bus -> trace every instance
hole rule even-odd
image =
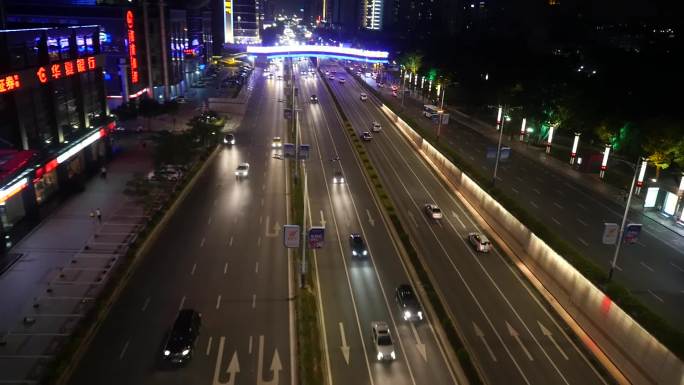
[[[424,105],[423,108],[423,115],[427,118],[431,119],[437,116],[439,112],[439,108],[433,105]]]

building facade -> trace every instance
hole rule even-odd
[[[100,46],[100,27],[96,25],[53,28],[38,28],[0,31],[0,117],[0,157],[2,165],[0,169],[0,235],[4,240],[2,248],[12,245],[14,228],[19,223],[36,219],[42,206],[60,191],[82,190],[85,175],[101,166],[107,158],[110,147],[106,139],[115,126],[113,118],[108,112],[104,82],[105,57]]]
[[[226,0],[223,2],[224,32],[224,42],[228,44],[247,45],[261,44],[261,35],[260,31],[262,23],[262,5],[259,0]]]
[[[383,29],[383,22],[384,0],[362,0],[361,15],[361,25],[363,29],[379,31]]]

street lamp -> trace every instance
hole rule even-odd
[[[611,146],[610,144],[606,144],[600,169],[600,178],[603,179],[605,175],[605,171],[607,170],[607,164],[610,152]]]
[[[575,135],[571,152],[570,161],[570,166],[574,164],[577,153],[578,143],[579,143],[580,133],[575,133]]]
[[[555,126],[553,125],[551,125],[549,129],[548,138],[546,146],[546,153],[549,154],[551,149],[554,132]]]
[[[520,136],[519,140],[522,142],[523,142],[526,134],[526,118],[523,118],[520,130]]]
[[[647,166],[647,160],[643,157],[638,177],[636,183],[635,195],[639,195],[643,186],[643,183]]]

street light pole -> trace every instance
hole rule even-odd
[[[502,106],[502,114],[501,121],[499,129],[499,137],[496,156],[495,165],[493,174],[492,185],[495,186],[496,182],[497,174],[498,170],[498,166],[500,158],[501,147],[504,128],[505,117],[506,113],[506,106]]]
[[[444,101],[445,95],[446,85],[443,85],[442,89],[442,93],[440,111],[438,115],[439,119],[437,131],[437,140],[438,142],[440,137],[441,131],[441,127],[443,118],[444,110]]]
[[[632,194],[640,167],[635,167],[635,171],[634,176],[632,180],[623,216],[614,254],[611,264],[608,276],[608,282],[610,282],[612,278],[614,271],[616,267],[621,245],[628,214],[631,202]]]

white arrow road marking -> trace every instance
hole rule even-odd
[[[452,211],[452,214],[454,218],[456,218],[463,228],[464,229],[466,229],[466,227],[464,223],[460,218],[455,211]]]
[[[266,237],[277,237],[279,233],[281,225],[276,221],[273,227],[272,228],[272,232],[269,225],[270,223],[270,217],[266,215],[266,225],[265,223],[266,231]]]
[[[485,346],[490,356],[494,362],[497,362],[497,359],[491,348],[487,342],[485,338],[484,334],[480,328],[473,322],[473,328],[474,326],[476,336],[479,337]]]
[[[418,228],[418,224],[415,218],[411,212],[409,210],[408,215],[410,218],[415,228]]]
[[[239,363],[237,355],[237,354],[236,350],[233,355],[226,371],[229,375],[229,380],[224,384],[230,385],[234,385],[237,374],[240,370],[239,367]]]
[[[418,351],[424,360],[425,361],[427,362],[426,349],[425,345],[421,342],[420,338],[413,322],[410,322],[411,329],[413,334],[416,341],[416,347]]]
[[[342,344],[341,346],[341,350],[344,357],[346,363],[349,364],[349,357],[350,349],[347,343],[344,329],[343,324],[342,322],[339,322],[339,326]]]
[[[509,333],[517,342],[520,346],[522,350],[526,353],[527,356],[530,361],[534,361],[534,360],[530,353],[524,345],[521,340],[519,336],[519,334],[507,321],[506,324]]]
[[[273,373],[271,381],[264,381],[262,377],[263,377],[263,360],[264,336],[260,334],[259,339],[259,347],[257,367],[257,385],[277,385],[279,382],[279,373],[282,369],[282,363],[281,363],[277,349],[275,350],[270,370]]]
[[[225,340],[225,336],[221,336],[219,342],[219,344],[217,356],[216,360],[212,385],[225,385],[229,383],[225,382],[219,381],[219,372],[222,359]]]
[[[320,222],[322,227],[325,227],[326,223],[324,216],[323,210],[320,210],[320,216],[321,220]]]
[[[369,210],[367,208],[366,210],[368,218],[368,222],[369,222],[371,226],[374,226],[375,223],[372,217],[371,218],[371,214]]]
[[[565,360],[569,359],[565,352],[563,351],[557,342],[554,338],[552,334],[541,322],[537,321],[540,327],[541,331],[543,335],[549,338],[554,345],[564,358]]]

